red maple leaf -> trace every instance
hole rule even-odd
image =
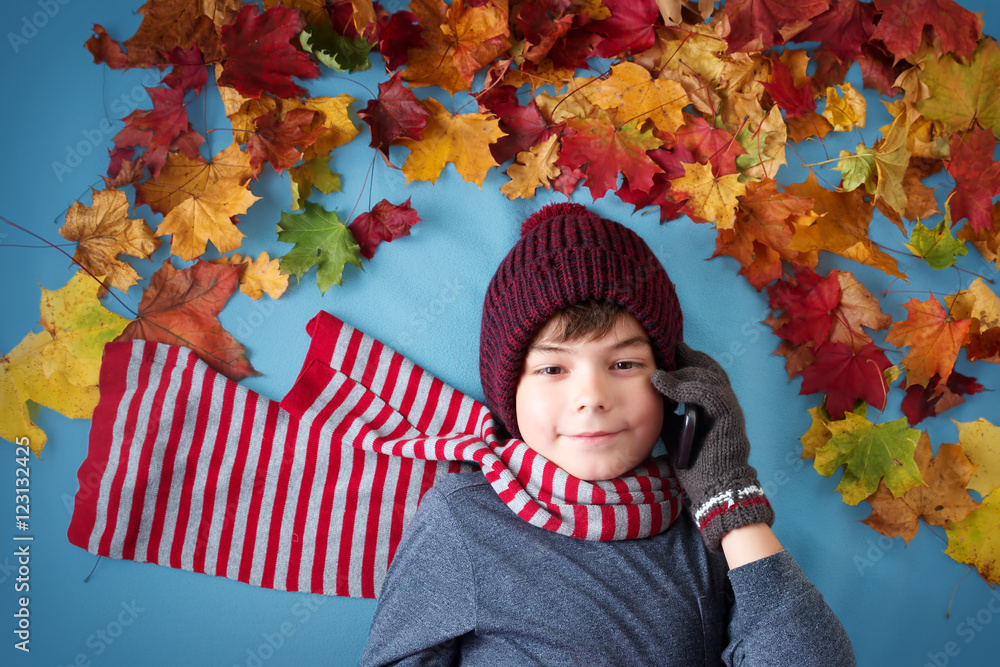
[[[183,102],[184,90],[158,87],[146,89],[153,101],[153,110],[135,110],[124,118],[125,126],[114,138],[115,149],[111,151],[111,162],[108,172],[109,176],[116,177],[123,161],[132,158],[135,147],[144,146],[143,161],[152,176],[157,178],[169,151],[180,150],[193,159],[199,156],[199,147],[204,140],[203,135],[191,130],[186,109]]]
[[[703,117],[685,114],[685,124],[678,129],[675,135],[676,142],[681,143],[700,164],[712,164],[714,174],[719,177],[738,172],[735,160],[736,156],[747,153],[730,132],[723,128],[713,128]],[[683,168],[678,175],[671,178],[683,176]]]
[[[685,172],[682,163],[691,164],[694,160],[687,148],[682,144],[672,150],[658,149],[647,151],[647,154],[663,171],[653,175],[653,186],[645,189],[641,188],[633,189],[628,179],[623,179],[623,183],[616,193],[621,200],[634,205],[636,211],[647,206],[654,205],[660,207],[660,223],[675,219],[682,214],[682,209],[687,198],[676,199],[678,193],[672,192],[670,180],[684,176]]]
[[[785,111],[786,118],[803,117],[815,112],[815,102],[810,82],[806,81],[800,89],[795,87],[790,69],[782,60],[774,60],[773,65],[773,77],[772,82],[762,84],[778,106]]]
[[[525,107],[519,104],[515,87],[510,85],[494,86],[477,97],[481,113],[491,113],[498,117],[500,130],[507,134],[489,146],[495,161],[500,164],[516,157],[518,153],[525,151],[548,138],[552,132],[533,99]]]
[[[84,46],[93,54],[94,64],[106,64],[113,69],[124,69],[128,63],[127,55],[123,52],[119,43],[111,39],[101,24],[94,24],[93,29],[95,35],[88,39]]]
[[[324,133],[325,129],[315,111],[304,109],[292,109],[279,118],[277,107],[255,120],[256,132],[249,138],[246,151],[250,157],[250,165],[255,177],[259,175],[264,162],[269,162],[277,173],[291,167],[302,158],[301,149],[313,144]]]
[[[997,143],[991,131],[975,127],[966,133],[954,135],[950,145],[950,160],[947,164],[947,170],[956,183],[951,195],[950,206],[953,220],[968,219],[971,226],[977,232],[992,227],[992,206],[993,198],[1000,193],[1000,163],[993,161],[994,151]]]
[[[194,90],[196,95],[200,93],[202,88],[207,82],[207,69],[200,49],[197,44],[193,44],[190,48],[186,49],[176,47],[168,53],[162,54],[172,66],[171,72],[163,78],[163,82],[166,86],[184,91],[189,90]]]
[[[787,321],[773,333],[778,336],[798,345],[811,341],[822,342],[826,340],[832,323],[832,312],[840,302],[840,289],[837,270],[833,270],[824,278],[815,273],[811,267],[796,265],[794,271],[794,281],[780,280],[767,287],[770,308],[776,311],[783,310]]]
[[[411,206],[409,197],[402,205],[394,205],[384,199],[377,203],[370,212],[360,214],[348,227],[359,245],[361,254],[367,259],[371,259],[378,244],[383,241],[389,242],[403,236],[409,235],[411,226],[421,221],[418,214]]]
[[[572,24],[560,34],[548,52],[549,57],[556,68],[575,70],[588,68],[587,59],[594,55],[594,49],[602,38],[590,29],[589,20],[587,14],[574,14]]]
[[[276,5],[260,14],[256,4],[246,4],[240,10],[233,23],[222,27],[220,37],[228,56],[218,83],[233,87],[243,96],[258,98],[263,91],[282,98],[301,97],[307,92],[293,81],[291,77],[314,78],[319,75],[319,68],[308,55],[296,49],[290,42],[306,25],[299,11]]]
[[[419,140],[430,116],[429,112],[419,101],[409,88],[402,85],[400,75],[397,71],[388,81],[380,83],[378,98],[369,101],[366,107],[358,112],[358,116],[370,127],[371,139],[370,146],[379,150],[387,161],[389,147],[395,140],[401,137]]]
[[[537,64],[547,55],[555,43],[573,27],[575,15],[563,13],[572,4],[568,2],[553,2],[549,0],[529,0],[520,7],[515,20],[516,29],[524,38],[526,46],[522,57],[530,63]]]
[[[888,388],[883,372],[892,365],[881,349],[870,342],[856,351],[844,343],[824,342],[813,350],[815,360],[801,371],[802,383],[799,394],[822,392],[827,393],[825,407],[833,420],[842,419],[845,412],[852,409],[857,399],[862,398],[869,404],[881,410],[885,407]]]
[[[600,198],[610,189],[617,189],[617,177],[620,172],[627,177],[632,188],[647,189],[653,187],[653,177],[660,169],[645,152],[657,148],[662,144],[650,132],[642,133],[630,125],[616,130],[606,118],[574,118],[567,121],[562,140],[562,150],[556,164],[570,169],[581,168],[586,174],[586,180],[594,201]]]
[[[724,10],[730,25],[730,33],[726,38],[729,53],[740,51],[762,51],[781,44],[790,39],[810,25],[810,20],[828,10],[830,4],[829,0],[727,0]]]
[[[971,322],[965,343],[967,359],[973,361],[984,359],[1000,364],[1000,326],[989,327],[981,330],[982,324],[978,318],[974,318]]]
[[[839,0],[825,12],[811,19],[811,25],[795,36],[794,42],[818,42],[834,55],[841,63],[850,63],[861,58],[862,45],[869,41],[875,29],[875,18],[877,13],[870,3],[853,0]]]
[[[408,62],[408,50],[427,45],[422,36],[422,30],[415,17],[410,11],[402,10],[389,14],[376,4],[377,20],[377,26],[375,34],[377,49],[383,56],[386,61],[386,67],[390,70],[395,70]]]
[[[655,24],[659,21],[660,13],[655,0],[604,0],[603,3],[611,13],[610,17],[590,24],[589,29],[603,37],[594,50],[594,56],[605,58],[618,57],[625,52],[639,52],[650,48],[656,41]]]
[[[882,42],[874,40],[862,45],[862,53],[859,62],[862,74],[863,86],[873,89],[886,96],[894,96],[898,91],[894,84],[899,74],[907,67],[906,63],[896,63],[892,53],[882,46]]]
[[[902,411],[911,427],[928,417],[936,416],[949,409],[965,402],[963,395],[972,395],[980,392],[985,388],[973,378],[953,371],[944,386],[940,386],[940,375],[935,375],[926,387],[916,384],[908,387],[902,402]]]
[[[234,381],[257,374],[247,358],[245,348],[224,329],[217,318],[228,299],[238,289],[242,266],[210,263],[200,260],[191,267],[179,270],[175,269],[168,259],[151,278],[138,307],[138,315],[115,340],[124,341],[139,339],[185,346],[191,349],[211,367]]]
[[[939,42],[944,52],[953,52],[965,58],[972,56],[981,35],[981,19],[952,0],[873,0],[874,7],[882,14],[871,38],[881,40],[895,57],[895,62],[908,57],[918,51],[925,28],[929,30]]]

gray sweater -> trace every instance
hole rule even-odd
[[[827,667],[856,664],[849,640],[835,615],[789,554],[784,551],[728,572],[724,557],[706,550],[697,529],[685,511],[665,533],[642,540],[595,542],[563,536],[529,525],[506,507],[479,472],[449,475],[427,493],[400,544],[381,591],[362,665],[593,665],[820,665]]]

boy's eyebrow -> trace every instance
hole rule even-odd
[[[617,342],[608,348],[611,350],[618,350],[639,345],[643,345],[652,348],[652,344],[647,336],[637,335],[625,340]],[[540,342],[532,345],[528,348],[528,353],[535,352],[547,353],[548,352],[560,352],[565,351],[568,347],[553,343]]]

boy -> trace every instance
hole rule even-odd
[[[543,530],[516,515],[479,472],[448,475],[424,496],[413,522],[407,528],[384,583],[362,664],[563,664],[680,665],[705,664],[854,665],[850,643],[838,620],[770,530],[774,515],[749,464],[742,414],[724,371],[708,357],[683,345],[681,312],[671,282],[651,251],[636,234],[573,203],[547,206],[525,222],[521,238],[498,268],[485,297],[480,348],[480,371],[487,404],[510,436],[525,441],[546,482],[537,492],[538,504],[575,489],[587,489],[587,502],[601,505],[583,530]],[[676,401],[701,406],[709,424],[701,449],[679,480],[691,501],[691,516],[681,510],[673,467],[652,453],[662,433],[668,446],[675,436],[664,415]],[[652,499],[640,509],[606,501],[617,493],[625,503],[648,494]],[[582,505],[572,509],[582,522],[595,511]],[[667,489],[663,498],[650,489]]]

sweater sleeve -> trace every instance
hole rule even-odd
[[[432,487],[425,495],[411,523],[406,529],[382,587],[361,665],[448,665],[457,663],[462,635],[475,629],[475,589],[471,565],[461,534],[442,494]]]
[[[727,665],[819,666],[828,667],[854,666],[856,661],[848,636],[834,613],[788,552],[783,551],[731,570],[729,576],[735,599],[729,625],[730,642],[722,657]]]

